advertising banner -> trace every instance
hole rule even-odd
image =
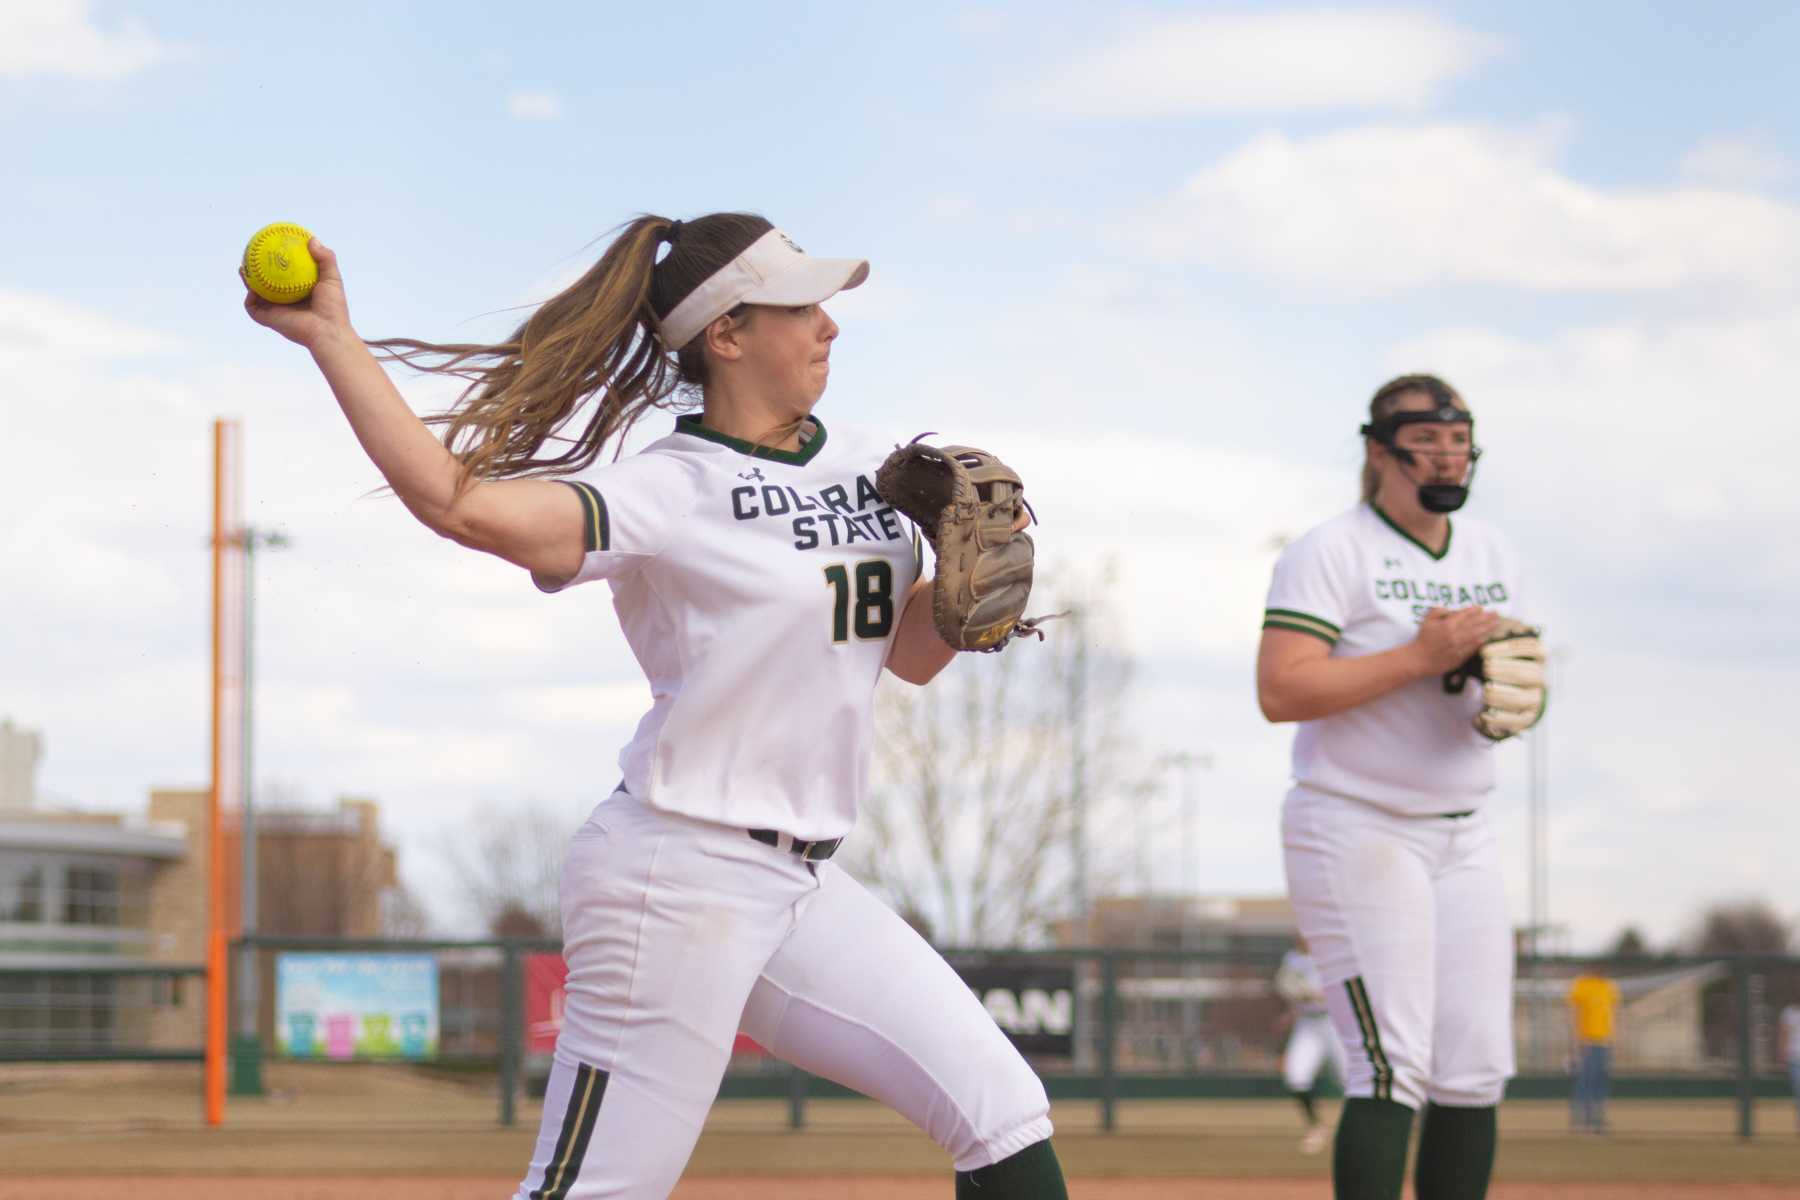
[[[549,1056],[553,1052],[562,1021],[567,966],[560,953],[527,953],[523,958],[525,1035],[524,1054]]]
[[[295,1059],[430,1059],[436,1055],[440,1031],[436,958],[428,954],[370,954],[282,953],[277,959],[277,1054]]]
[[[1073,1057],[1074,1047],[1076,976],[1072,964],[1048,964],[1036,961],[1015,963],[951,963],[991,1016],[1023,1054],[1038,1057]]]
[[[952,963],[995,1021],[1022,1052],[1037,1057],[1073,1057],[1075,1013],[1075,972],[1071,963]],[[567,966],[557,953],[536,953],[523,956],[525,1055],[548,1059],[561,1026]],[[740,1032],[733,1047],[733,1055],[765,1053],[761,1047]]]

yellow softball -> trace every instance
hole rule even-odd
[[[272,223],[257,231],[245,247],[242,266],[246,283],[255,294],[273,303],[287,304],[306,299],[318,279],[317,265],[307,247],[312,235],[305,229],[293,223]]]

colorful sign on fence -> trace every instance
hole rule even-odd
[[[567,973],[567,964],[560,953],[530,953],[523,956],[524,1001],[524,1051],[528,1058],[546,1060],[553,1053],[562,1024]],[[762,1054],[767,1052],[745,1035],[738,1033],[732,1054]],[[541,1069],[547,1073],[547,1065]]]
[[[953,965],[986,1009],[1022,1053],[1043,1057],[1069,1057],[1073,1054],[1076,986],[1072,964],[1031,962],[1020,964],[989,962]],[[528,1057],[547,1059],[555,1047],[564,1011],[567,965],[559,953],[532,953],[523,956],[524,1002],[524,1048]],[[739,1032],[733,1047],[733,1055],[767,1053],[747,1036]]]
[[[277,1054],[299,1059],[428,1059],[436,1056],[440,1031],[436,959],[430,954],[363,954],[283,953],[277,959]]]
[[[561,1027],[567,966],[559,953],[529,953],[523,959],[525,987],[524,1012],[526,1022],[525,1035],[525,1054],[530,1055],[548,1055],[552,1053]]]

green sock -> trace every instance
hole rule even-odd
[[[1317,1124],[1317,1120],[1313,1094],[1311,1091],[1293,1091],[1292,1094],[1300,1105],[1305,1116],[1306,1121],[1309,1126]]]
[[[1485,1200],[1492,1171],[1497,1143],[1497,1107],[1457,1107],[1431,1103],[1426,1106],[1421,1123],[1421,1137],[1415,1172],[1416,1200]]]
[[[1345,1100],[1336,1134],[1333,1159],[1334,1197],[1338,1200],[1401,1200],[1413,1111],[1398,1101],[1354,1098]]]
[[[996,1163],[968,1172],[957,1172],[955,1178],[955,1200],[1067,1200],[1068,1194],[1060,1166],[1049,1141],[1044,1139]]]

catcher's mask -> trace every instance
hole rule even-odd
[[[1416,484],[1421,507],[1432,513],[1449,513],[1459,510],[1466,501],[1481,451],[1473,442],[1473,417],[1469,412],[1441,400],[1435,408],[1421,411],[1401,411],[1392,413],[1377,422],[1362,424],[1360,433],[1385,447],[1401,466],[1408,479]],[[1423,423],[1469,425],[1471,443],[1468,448],[1468,462],[1461,481],[1455,484],[1433,483],[1417,483],[1408,469],[1417,464],[1418,452],[1397,445],[1396,434],[1402,426]]]

